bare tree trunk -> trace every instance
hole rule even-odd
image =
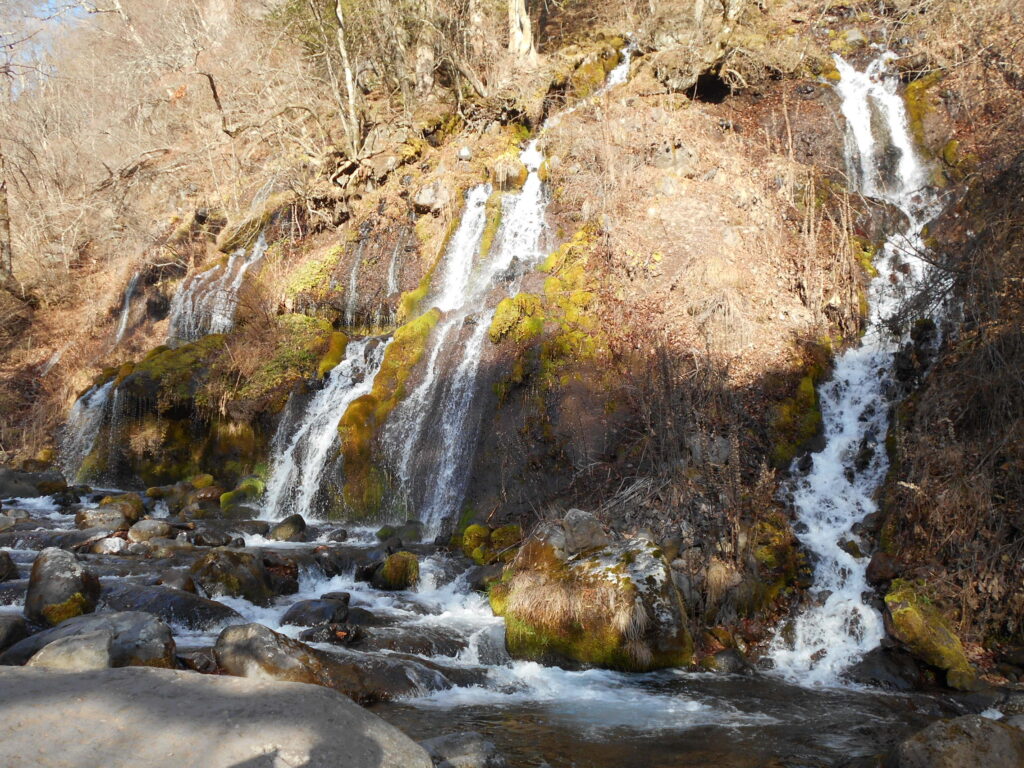
[[[415,54],[415,91],[418,96],[424,96],[434,89],[434,71],[436,64],[434,12],[433,3],[428,0],[424,0],[420,5],[421,27],[416,41]]]
[[[352,157],[358,157],[361,141],[361,127],[356,102],[355,84],[351,64],[349,59],[345,37],[345,24],[341,0],[336,0],[335,13],[339,26],[336,34],[339,53],[341,58],[347,94],[349,137],[351,145]]]
[[[509,43],[508,48],[510,52],[522,60],[532,63],[536,58],[531,20],[527,11],[526,0],[509,0],[508,4],[509,16]]]
[[[0,285],[10,282],[13,276],[13,253],[11,241],[11,228],[5,167],[2,149],[0,149]]]
[[[469,49],[473,66],[478,66],[485,55],[485,47],[483,25],[484,19],[481,7],[481,0],[469,0],[468,17],[469,17],[468,34]]]

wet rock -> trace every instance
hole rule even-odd
[[[366,627],[362,629],[357,639],[346,644],[362,651],[386,651],[428,657],[454,657],[466,647],[466,643],[458,637],[454,637],[448,632],[425,626],[407,627],[396,626],[392,627]]]
[[[29,633],[27,625],[23,617],[12,614],[0,614],[0,652],[4,651],[11,646],[28,636]]]
[[[33,635],[15,644],[0,656],[0,665],[18,665],[23,664],[45,646],[57,640],[103,630],[111,632],[111,665],[116,666],[152,666],[170,668],[174,666],[175,644],[168,626],[162,621],[148,613],[136,612],[116,612],[81,616],[67,620],[58,626]]]
[[[267,534],[267,538],[279,541],[303,541],[306,528],[306,523],[301,515],[295,514],[286,518],[272,527]]]
[[[18,570],[16,565],[7,551],[0,551],[0,582],[8,581],[20,578]]]
[[[103,607],[116,611],[136,611],[151,614],[171,624],[179,625],[195,631],[204,631],[244,619],[235,610],[219,602],[179,589],[163,585],[149,586],[119,582],[105,585],[100,599]]]
[[[895,768],[1020,768],[1024,763],[1024,733],[1017,728],[976,715],[968,715],[950,720],[935,722],[922,731],[901,743],[894,752],[892,763]]]
[[[886,611],[884,615],[886,630],[893,637],[912,655],[928,664],[946,672],[946,683],[949,687],[964,691],[976,690],[979,684],[974,670],[968,661],[961,642],[945,618],[935,606],[920,597],[912,583],[904,580],[896,580],[892,584],[885,600]]]
[[[304,559],[300,553],[296,553],[294,557],[286,556],[276,552],[263,552],[261,557],[262,563],[269,577],[272,589],[275,595],[282,595],[295,594],[298,590],[299,562]],[[305,562],[303,567],[308,567],[309,563]]]
[[[358,607],[350,607],[348,612],[347,623],[359,626],[390,626],[395,624],[396,620],[390,617],[377,615],[364,608]]]
[[[194,581],[210,596],[225,595],[244,598],[258,605],[268,605],[275,595],[270,576],[261,559],[250,553],[227,550],[215,550],[201,558],[191,567],[191,574]]]
[[[375,570],[371,579],[371,584],[377,589],[398,591],[410,589],[419,582],[419,563],[415,554],[403,551],[392,554]]]
[[[498,752],[494,744],[475,731],[441,736],[420,742],[421,746],[427,751],[434,763],[435,768],[504,768],[507,764],[505,760]]]
[[[299,639],[305,642],[316,643],[328,643],[338,645],[350,645],[358,641],[363,636],[363,629],[349,624],[322,624],[303,631],[299,635]]]
[[[880,647],[874,649],[863,656],[861,660],[848,669],[845,674],[851,680],[861,684],[875,686],[891,690],[907,691],[920,689],[926,685],[927,680],[920,666],[910,655],[898,649],[891,649]]]
[[[29,580],[24,578],[0,583],[0,605],[11,605],[24,601],[27,591]]]
[[[873,554],[867,567],[865,576],[868,583],[874,586],[877,586],[893,580],[898,574],[896,563],[890,555],[881,550],[877,550]]]
[[[68,672],[80,672],[98,669],[105,669],[113,666],[113,658],[112,647],[114,635],[109,629],[96,629],[98,630],[60,638],[43,647],[26,662],[26,666],[39,667]]]
[[[128,540],[132,542],[147,541],[159,537],[164,538],[171,537],[174,529],[166,521],[157,519],[145,519],[134,524],[128,531]]]
[[[113,669],[64,676],[29,668],[0,670],[0,689],[19,693],[5,702],[5,716],[0,723],[0,764],[14,766],[71,764],[70,755],[88,755],[87,763],[111,768],[203,766],[207,768],[236,768],[240,766],[302,765],[306,768],[379,768],[384,765],[405,768],[431,768],[431,760],[424,750],[395,728],[332,690],[295,684],[197,674],[189,671],[145,669]]]
[[[67,486],[66,481],[60,473],[55,471],[33,472],[22,471],[9,468],[0,468],[0,498],[27,498],[50,495],[66,490]]]
[[[172,557],[180,553],[189,552],[193,549],[193,545],[185,538],[175,538],[155,537],[144,542],[134,542],[131,546],[141,546],[148,547],[150,556],[157,558],[161,558]]]
[[[329,534],[327,538],[329,542],[334,542],[338,543],[345,542],[348,538],[348,534],[347,530],[343,529],[339,529]]]
[[[78,510],[75,517],[76,528],[83,529],[99,528],[111,531],[126,530],[131,526],[131,522],[125,515],[122,509],[115,507],[101,507],[97,508],[83,508]]]
[[[219,667],[229,674],[241,676],[260,676],[277,680],[310,683],[332,688],[361,703],[385,700],[414,692],[422,683],[429,683],[405,672],[403,665],[361,655],[340,660],[258,624],[230,626],[220,634],[214,649]],[[422,691],[443,686],[436,684],[423,686]]]
[[[409,520],[395,531],[395,535],[406,545],[418,543],[422,541],[424,529],[423,524],[416,520]]]
[[[65,490],[50,495],[55,505],[63,509],[70,507],[78,503],[79,499],[78,494],[70,490]]]
[[[133,523],[139,521],[144,515],[146,511],[144,503],[140,495],[133,493],[126,493],[117,495],[105,496],[100,502],[100,508],[116,509],[120,510],[124,515],[126,519]]]
[[[0,516],[0,534],[11,529],[16,525],[16,520],[8,515],[4,514]]]
[[[195,583],[190,574],[185,571],[173,569],[162,572],[157,579],[156,584],[183,591],[194,594],[197,594],[197,588]]]
[[[213,547],[222,547],[232,545],[233,538],[228,532],[206,529],[191,532],[189,539],[194,546]]]
[[[503,564],[498,563],[490,565],[476,566],[467,572],[466,577],[469,585],[473,590],[481,592],[486,592],[489,586],[500,581],[504,566]]]
[[[320,596],[321,600],[343,603],[346,609],[349,607],[351,596],[349,592],[337,591],[325,593]]]
[[[99,579],[81,564],[73,554],[56,548],[47,548],[40,553],[32,567],[25,604],[25,615],[32,621],[52,626],[70,618],[94,611],[100,592]]]
[[[303,600],[292,605],[286,612],[281,620],[282,624],[308,627],[323,624],[342,623],[346,620],[348,612],[348,606],[347,602],[319,599],[321,600]]]
[[[90,549],[93,554],[106,555],[118,555],[126,553],[129,546],[127,540],[117,537],[105,537],[95,542]]]
[[[701,662],[701,667],[707,670],[727,674],[749,674],[753,672],[753,668],[740,651],[730,648],[718,652],[709,657],[705,657]]]

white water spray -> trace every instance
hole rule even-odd
[[[142,271],[136,271],[129,282],[125,290],[123,298],[122,309],[113,345],[115,347],[121,342],[127,329],[130,315],[131,301],[135,294],[137,288],[138,282],[142,275]]]
[[[85,459],[92,450],[94,446],[107,411],[107,406],[114,383],[111,381],[99,387],[93,387],[80,397],[73,405],[64,428],[61,443],[61,464],[64,474],[70,479],[76,479]]]
[[[889,424],[890,375],[896,344],[882,333],[882,324],[897,309],[900,298],[912,294],[925,271],[925,263],[914,255],[925,251],[919,233],[934,209],[934,198],[924,186],[927,174],[917,155],[909,133],[904,105],[896,90],[897,78],[886,71],[892,54],[884,54],[861,73],[839,58],[835,60],[842,77],[836,87],[848,126],[847,163],[863,194],[881,198],[900,208],[909,220],[906,230],[891,237],[875,265],[878,271],[869,288],[870,311],[862,344],[838,356],[832,378],[818,390],[826,442],[824,450],[813,455],[812,470],[793,484],[793,503],[799,520],[805,527],[799,539],[816,557],[814,588],[821,602],[798,617],[789,641],[777,636],[769,652],[777,668],[785,677],[805,684],[838,685],[841,673],[866,652],[877,646],[884,634],[881,615],[863,597],[868,591],[865,558],[854,558],[839,545],[844,538],[855,539],[850,528],[878,508],[874,499],[889,466],[884,443]],[[881,159],[890,147],[899,154],[895,167],[889,169]],[[875,121],[885,129],[880,137],[873,128]]]

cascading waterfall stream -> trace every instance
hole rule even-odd
[[[190,342],[212,333],[225,333],[233,328],[238,302],[238,295],[247,272],[263,258],[268,246],[265,235],[262,231],[256,241],[249,250],[240,249],[233,252],[225,265],[218,265],[184,280],[172,301],[167,342]]]
[[[99,387],[93,387],[79,398],[72,407],[63,430],[61,445],[61,466],[67,478],[76,478],[86,457],[93,449],[104,419],[107,414],[107,406],[115,383],[111,381]]]
[[[346,349],[345,359],[328,374],[326,383],[311,399],[297,424],[285,419],[275,436],[272,448],[272,472],[267,484],[264,506],[265,516],[276,519],[295,513],[307,515],[316,510],[317,498],[323,484],[323,476],[338,445],[338,422],[351,402],[370,391],[374,377],[379,369],[388,343],[377,339],[351,340]]]
[[[116,333],[113,345],[115,348],[121,342],[127,329],[130,316],[131,302],[135,294],[142,271],[136,271],[133,275],[124,293],[122,308]]]
[[[832,378],[818,389],[826,442],[824,449],[813,455],[812,469],[792,485],[792,501],[803,530],[798,537],[816,558],[813,588],[824,600],[796,618],[790,638],[776,637],[769,652],[777,670],[789,679],[806,684],[838,685],[841,673],[866,652],[877,646],[884,634],[880,613],[863,598],[869,590],[865,575],[867,560],[854,557],[841,547],[843,537],[855,538],[850,529],[877,508],[874,496],[885,477],[889,462],[883,444],[888,429],[892,363],[897,343],[883,334],[883,324],[905,296],[911,295],[925,273],[925,262],[914,254],[926,252],[919,233],[934,211],[934,195],[926,187],[927,173],[917,155],[908,128],[906,110],[897,90],[898,78],[886,72],[893,55],[885,53],[861,73],[836,56],[841,78],[836,87],[847,124],[847,166],[863,195],[880,198],[898,207],[908,218],[906,229],[891,236],[876,263],[878,273],[869,286],[870,310],[863,342],[837,357]],[[896,164],[882,162],[891,147],[899,154]]]

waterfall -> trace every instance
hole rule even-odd
[[[384,440],[400,486],[413,513],[423,522],[428,532],[434,534],[460,509],[468,482],[468,471],[481,420],[474,407],[478,386],[478,371],[494,308],[490,292],[502,285],[505,297],[516,294],[522,275],[539,261],[547,200],[539,174],[544,157],[532,140],[519,156],[529,173],[521,191],[503,200],[503,219],[489,258],[479,262],[477,258],[486,223],[485,204],[492,191],[489,185],[479,185],[468,192],[464,214],[445,254],[442,279],[430,302],[447,314],[436,329],[424,377],[417,388],[395,409],[384,431]],[[440,365],[445,359],[455,366],[452,375],[439,377]]]
[[[168,343],[193,341],[211,333],[225,333],[233,327],[238,303],[238,295],[248,271],[262,259],[267,249],[266,235],[262,232],[250,249],[238,249],[230,255],[225,265],[216,265],[183,281],[171,304],[168,338]]]
[[[358,307],[358,280],[361,264],[372,225],[366,223],[361,228],[359,241],[353,255],[353,260],[346,299],[345,323],[349,328],[355,325],[355,314]]]
[[[916,255],[925,252],[920,230],[935,211],[935,196],[925,186],[928,175],[914,148],[903,103],[897,92],[898,78],[886,70],[892,54],[884,54],[861,73],[836,57],[841,78],[836,87],[847,124],[847,164],[863,195],[881,198],[900,208],[909,219],[906,229],[891,236],[876,263],[878,273],[869,286],[870,311],[862,344],[838,356],[832,378],[818,389],[826,442],[824,450],[814,455],[811,471],[793,482],[792,497],[797,517],[802,524],[801,542],[816,558],[813,589],[824,600],[797,617],[789,642],[777,635],[769,651],[779,673],[797,682],[816,684],[837,684],[841,673],[866,652],[877,646],[884,634],[881,614],[863,598],[870,590],[865,577],[867,559],[854,557],[839,546],[842,538],[856,539],[850,528],[878,508],[874,499],[889,467],[884,442],[888,427],[893,355],[899,343],[885,336],[882,326],[904,296],[911,295],[925,273],[925,262]],[[899,154],[894,168],[879,160],[889,151]]]
[[[64,473],[70,480],[76,479],[85,459],[92,450],[107,412],[107,406],[113,386],[113,380],[99,387],[92,387],[76,401],[72,407],[63,430],[61,442],[61,466]]]
[[[295,419],[284,419],[278,429],[272,445],[272,470],[267,484],[264,508],[267,517],[279,519],[294,513],[317,516],[317,505],[324,474],[338,447],[338,423],[350,403],[370,391],[375,376],[381,365],[387,344],[378,339],[353,340],[347,345],[345,359],[329,373],[323,388],[315,393],[302,413]]]
[[[127,329],[130,315],[131,301],[135,294],[139,280],[142,274],[142,271],[136,271],[133,275],[126,288],[124,293],[120,318],[113,345],[115,347],[120,343]]]

